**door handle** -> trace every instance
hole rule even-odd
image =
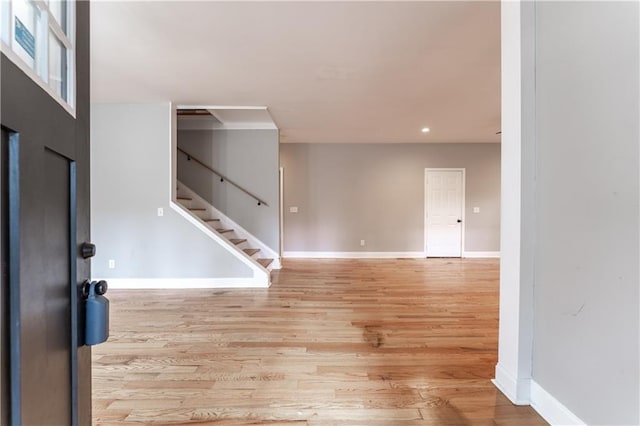
[[[457,223],[461,223],[463,221],[461,219],[457,219]]]
[[[106,293],[108,289],[108,285],[105,280],[95,281],[85,280],[84,284],[83,282],[82,293],[83,297],[87,298],[90,294],[91,286],[95,286],[94,289],[95,294],[102,296]]]
[[[93,244],[88,242],[84,242],[81,246],[81,254],[84,259],[90,258],[96,255],[96,246]]]

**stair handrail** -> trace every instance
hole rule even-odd
[[[216,175],[220,178],[221,182],[227,182],[234,186],[238,189],[246,194],[256,200],[258,205],[263,205],[268,206],[267,202],[261,199],[227,177],[223,174],[219,172],[184,150],[178,147],[177,146],[177,151],[181,153],[186,156],[188,161],[193,160],[200,165]]]

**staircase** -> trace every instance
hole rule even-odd
[[[189,212],[191,217],[205,225],[207,229],[226,243],[228,249],[232,251],[246,263],[254,269],[258,268],[269,274],[271,270],[281,268],[278,254],[221,212],[185,185],[178,181],[177,186],[176,201],[185,211]]]

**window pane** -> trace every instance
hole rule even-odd
[[[50,32],[49,37],[49,84],[60,97],[66,101],[68,100],[67,91],[67,50],[64,46],[58,39],[53,32]]]
[[[33,68],[37,57],[37,45],[36,41],[38,36],[38,28],[40,20],[40,12],[32,2],[27,0],[16,0],[12,3],[14,19],[14,28],[12,44],[13,49],[27,65]]]
[[[10,34],[10,25],[11,21],[10,10],[10,5],[9,1],[5,0],[1,0],[0,8],[1,18],[0,25],[1,31],[0,37],[5,43],[9,44]]]
[[[22,67],[26,66],[36,73],[26,73],[41,86],[50,88],[50,92],[58,101],[62,101],[73,108],[75,103],[74,68],[73,46],[69,49],[65,46],[72,46],[74,42],[69,36],[74,27],[73,4],[68,0],[0,0],[0,39],[7,44],[13,53],[9,59]]]
[[[57,22],[64,32],[67,35],[67,18],[66,20],[67,15],[66,11],[67,11],[67,0],[50,0],[49,8],[53,18]]]

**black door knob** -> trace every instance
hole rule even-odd
[[[108,288],[108,284],[105,280],[95,281],[85,280],[82,287],[82,297],[87,298],[90,294],[90,287],[94,285],[94,291],[96,295],[103,295],[107,292]]]
[[[459,219],[458,218],[457,223],[461,223],[462,221],[463,220]]]
[[[84,259],[86,259],[95,256],[96,252],[96,246],[93,244],[88,242],[84,242],[81,246],[81,254]]]
[[[103,295],[107,292],[108,286],[107,282],[105,280],[101,280],[97,282],[95,287],[95,291],[97,295]]]

